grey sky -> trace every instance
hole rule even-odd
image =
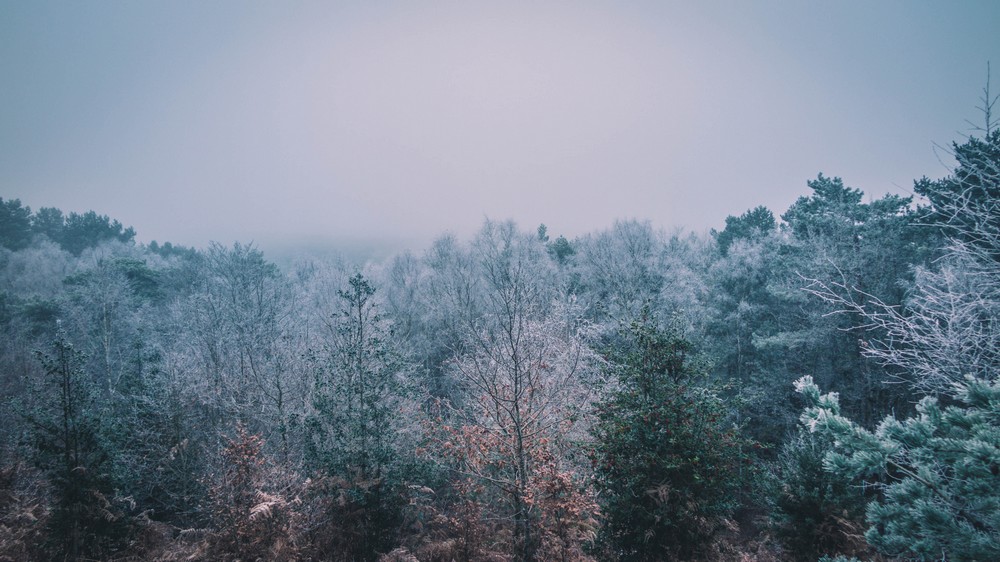
[[[467,236],[486,218],[513,218],[529,229],[544,221],[553,234],[575,235],[607,226],[617,218],[646,218],[665,228],[707,229],[760,203],[782,213],[820,171],[874,195],[906,191],[916,177],[945,174],[932,145],[950,143],[974,119],[988,59],[1000,77],[1000,2],[871,2],[367,2],[127,1],[51,2],[0,0],[0,196],[70,211],[98,210],[135,226],[142,241],[156,239],[202,247],[209,241],[254,240],[266,249],[297,243],[382,241],[416,247],[447,230]]]

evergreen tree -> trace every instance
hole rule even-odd
[[[867,507],[867,541],[889,555],[929,559],[992,560],[1000,558],[1000,381],[997,377],[1000,297],[1000,268],[995,257],[1000,254],[1000,224],[996,219],[1000,154],[978,141],[962,145],[970,150],[934,206],[950,237],[939,271],[919,271],[914,292],[905,310],[877,300],[867,301],[856,296],[861,291],[845,284],[816,284],[814,293],[851,311],[874,334],[864,345],[866,355],[905,372],[913,388],[930,393],[918,403],[915,414],[906,418],[887,417],[871,432],[842,415],[837,393],[822,395],[811,377],[800,378],[795,387],[811,402],[801,418],[808,429],[830,436],[836,445],[825,457],[824,468],[844,479],[878,478],[883,495]]]
[[[882,483],[883,497],[868,504],[867,517],[870,527],[865,535],[869,543],[892,557],[914,557],[921,560],[1000,560],[1000,393],[1000,382],[968,378],[954,387],[954,405],[943,406],[937,398],[927,397],[920,402],[915,416],[902,420],[888,417],[873,431],[868,431],[841,415],[838,397],[835,393],[822,395],[810,376],[796,382],[796,387],[811,403],[802,416],[803,425],[835,440],[836,447],[825,455],[824,465],[827,470],[845,479],[878,477]]]
[[[94,386],[81,368],[85,358],[62,335],[54,342],[52,354],[38,354],[46,374],[39,405],[26,415],[32,426],[38,464],[47,474],[54,492],[55,506],[50,522],[50,538],[54,540],[54,555],[69,560],[91,559],[106,556],[116,547],[115,541],[122,537],[124,520],[116,505],[111,480],[107,473],[108,452],[103,447],[100,432],[100,415]]]
[[[63,213],[60,209],[51,207],[42,207],[35,212],[31,219],[31,228],[34,234],[44,236],[54,243],[59,243],[63,238],[63,231],[65,224],[65,218]]]
[[[339,527],[336,533],[330,533],[327,539],[333,542],[327,549],[348,553],[351,559],[370,560],[390,546],[399,517],[401,480],[398,444],[403,388],[401,376],[406,364],[393,346],[387,322],[379,312],[374,297],[376,288],[360,273],[349,279],[347,288],[338,292],[341,308],[333,319],[334,339],[317,361],[313,415],[308,419],[307,462],[326,479],[325,485],[318,486],[329,499],[330,515],[328,522]]]
[[[752,444],[726,421],[724,406],[715,391],[698,385],[699,369],[690,343],[676,330],[662,329],[646,314],[624,331],[621,341],[611,358],[618,387],[598,407],[598,420],[593,429],[595,476],[605,522],[600,537],[611,556],[628,562],[692,557],[698,553],[739,506],[740,490],[750,482],[750,470],[743,465]]]
[[[117,220],[112,220],[106,215],[99,215],[92,210],[82,214],[71,212],[66,218],[63,226],[59,233],[60,238],[56,241],[66,250],[78,257],[84,249],[94,247],[104,241],[115,240],[130,244],[134,239],[136,233],[132,227],[125,227]]]
[[[966,242],[975,244],[980,242],[976,233],[983,230],[994,231],[1000,228],[1000,215],[996,211],[996,202],[1000,200],[1000,184],[996,181],[1000,173],[1000,128],[987,133],[981,138],[972,137],[962,144],[952,143],[952,152],[957,164],[952,174],[944,178],[932,181],[925,177],[915,182],[914,191],[928,200],[929,206],[926,210],[926,221],[941,227],[946,234],[959,236]],[[963,207],[969,207],[973,212],[954,212]],[[992,213],[977,212],[977,209],[993,209]],[[1000,260],[1000,253],[993,257]]]
[[[0,246],[12,250],[18,250],[27,247],[31,240],[31,208],[22,205],[19,199],[9,199],[5,201],[0,196]]]
[[[716,240],[720,250],[723,255],[727,254],[730,246],[738,240],[756,240],[767,236],[777,229],[777,224],[772,212],[764,206],[759,206],[744,213],[738,217],[730,216],[726,218],[726,226],[724,230],[715,234]]]
[[[776,511],[777,533],[788,553],[793,559],[805,562],[812,562],[822,555],[834,555],[847,552],[859,554],[868,550],[868,546],[862,538],[865,496],[862,486],[852,486],[848,480],[824,470],[823,459],[832,442],[828,436],[802,431],[783,446],[778,459],[781,486],[776,498]]]
[[[866,203],[860,190],[845,186],[840,178],[820,176],[808,184],[814,193],[808,197],[800,197],[782,216],[793,236],[783,250],[786,254],[785,288],[790,292],[789,301],[798,300],[802,306],[797,310],[788,301],[779,310],[790,318],[780,323],[782,332],[774,341],[799,339],[803,344],[791,361],[810,356],[810,362],[800,362],[785,384],[809,373],[824,385],[834,385],[841,394],[845,408],[867,426],[873,425],[889,411],[909,408],[912,398],[905,387],[884,385],[886,369],[866,359],[863,346],[865,318],[854,310],[838,311],[838,307],[813,300],[801,290],[806,279],[849,286],[863,309],[871,300],[898,307],[903,302],[907,286],[911,286],[914,266],[924,264],[930,257],[929,244],[935,243],[930,230],[919,226],[917,214],[910,209],[910,198],[888,195]]]

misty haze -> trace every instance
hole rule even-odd
[[[48,0],[0,7],[0,560],[485,562],[490,561],[789,561],[1000,560],[1000,160],[999,5],[993,2],[629,2],[69,2]]]

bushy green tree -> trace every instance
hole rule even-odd
[[[1000,171],[1000,128],[985,134],[982,138],[972,137],[961,143],[953,143],[951,152],[957,164],[951,175],[934,181],[925,177],[915,182],[914,192],[927,199],[928,205],[925,221],[943,228],[947,234],[960,236],[966,242],[976,244],[983,241],[978,240],[976,232],[984,230],[996,231],[1000,226],[1000,213],[955,213],[957,209],[965,206],[973,208],[994,208],[1000,199],[1000,184],[996,183]]]
[[[796,387],[811,403],[801,419],[808,429],[829,436],[838,444],[824,458],[826,470],[847,479],[878,477],[883,483],[883,497],[868,504],[867,517],[870,526],[865,535],[869,543],[892,557],[915,557],[922,560],[1000,560],[1000,394],[1000,382],[968,378],[953,388],[954,405],[944,406],[937,398],[927,397],[920,402],[915,416],[901,420],[885,418],[874,431],[868,431],[841,415],[838,397],[835,393],[822,395],[810,376],[796,382]]]
[[[67,215],[61,229],[58,230],[59,239],[55,240],[67,251],[78,257],[84,249],[93,247],[105,241],[116,240],[126,243],[130,243],[134,240],[135,232],[132,227],[125,227],[117,220],[112,220],[106,215],[99,215],[92,210],[82,214],[72,212]]]
[[[122,376],[112,389],[103,409],[101,424],[104,445],[108,451],[108,472],[119,492],[132,498],[150,519],[188,526],[199,516],[198,501],[205,493],[205,483],[198,477],[205,469],[205,459],[201,449],[204,445],[198,438],[200,431],[186,417],[185,405],[163,369],[163,359],[159,350],[137,338],[131,349],[131,356]]]
[[[393,347],[387,322],[378,311],[374,298],[375,288],[362,274],[349,278],[347,289],[338,291],[342,306],[335,321],[337,338],[318,359],[315,396],[313,402],[316,414],[309,422],[314,435],[309,444],[314,462],[332,471],[344,473],[355,470],[375,479],[384,476],[396,454],[393,437],[395,420],[401,400],[403,360]]]
[[[560,266],[565,265],[570,258],[577,252],[573,246],[564,236],[560,235],[553,241],[547,243],[546,246],[549,253]]]
[[[22,205],[19,199],[11,199],[5,200],[0,196],[0,246],[12,250],[18,250],[28,246],[31,240],[31,208]]]
[[[678,331],[660,328],[648,314],[625,330],[611,357],[617,387],[597,408],[598,421],[593,429],[595,478],[604,517],[601,539],[610,556],[629,562],[693,557],[705,546],[739,506],[740,490],[750,481],[750,471],[745,462],[752,445],[726,418],[726,409],[716,392],[697,384],[699,371],[691,344]]]
[[[829,436],[801,431],[797,436],[784,444],[778,459],[780,486],[775,502],[777,533],[789,555],[796,560],[812,562],[822,555],[835,555],[839,553],[860,553],[867,550],[867,545],[862,538],[865,494],[862,487],[852,485],[849,480],[824,470],[823,459],[832,442]]]
[[[795,386],[811,402],[801,419],[809,429],[829,436],[836,445],[824,458],[827,471],[848,479],[879,479],[883,495],[867,507],[867,541],[889,555],[923,559],[990,560],[1000,557],[1000,382],[998,378],[1000,330],[997,312],[1000,308],[1000,268],[995,257],[1000,254],[1000,222],[996,221],[1000,178],[1000,153],[974,138],[962,146],[957,173],[936,186],[933,212],[949,238],[937,269],[918,269],[916,284],[904,309],[874,298],[848,283],[814,285],[814,293],[852,313],[868,331],[862,350],[868,356],[899,370],[910,387],[926,394],[911,417],[886,417],[874,430],[868,430],[843,416],[837,393],[822,395],[810,376],[799,380]]]
[[[785,385],[805,374],[813,375],[821,384],[834,386],[841,394],[845,409],[869,427],[889,411],[909,409],[913,397],[905,387],[884,385],[887,368],[868,360],[863,347],[865,318],[854,310],[843,310],[812,298],[801,290],[805,279],[851,287],[858,303],[862,308],[875,301],[891,306],[901,305],[912,282],[914,266],[925,264],[934,254],[931,248],[935,241],[930,230],[919,226],[920,217],[910,208],[911,199],[891,194],[865,203],[863,192],[845,185],[841,178],[821,176],[808,183],[814,194],[800,198],[782,215],[793,237],[785,247],[786,287],[803,306],[796,309],[791,301],[781,308],[783,331],[771,341],[777,343],[799,338],[802,344],[790,360],[807,357],[811,360],[800,362]]]
[[[723,231],[719,232],[715,235],[718,246],[723,255],[727,253],[731,245],[738,240],[756,240],[767,236],[777,230],[777,224],[772,212],[764,206],[759,206],[744,213],[738,217],[730,216],[726,218],[726,225]]]
[[[51,207],[42,207],[35,212],[31,219],[31,227],[34,234],[44,236],[54,243],[58,243],[63,239],[62,235],[65,224],[65,217],[63,213],[60,209]]]
[[[360,273],[350,278],[346,288],[338,291],[341,307],[332,320],[334,340],[318,355],[313,403],[314,412],[307,421],[307,463],[327,479],[325,485],[316,487],[329,497],[329,525],[335,525],[337,530],[327,536],[344,539],[330,544],[329,548],[348,554],[350,559],[371,560],[392,546],[393,532],[400,516],[401,480],[398,443],[404,390],[401,375],[406,367],[403,358],[394,348],[388,323],[379,312],[375,298],[375,287]]]
[[[100,558],[114,551],[117,541],[122,538],[124,520],[115,497],[107,465],[108,455],[100,434],[100,412],[94,387],[81,367],[85,359],[63,336],[54,342],[52,352],[38,355],[47,376],[39,392],[37,405],[25,413],[32,427],[37,462],[47,475],[53,490],[55,503],[49,523],[54,556],[70,560]]]

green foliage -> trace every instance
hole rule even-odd
[[[132,346],[130,361],[122,377],[117,380],[105,405],[101,419],[103,443],[108,452],[109,474],[119,492],[132,498],[156,520],[183,524],[199,518],[198,502],[206,493],[205,484],[198,478],[206,463],[200,448],[198,432],[183,420],[184,408],[175,392],[171,392],[166,374],[162,370],[162,357],[157,351],[144,346],[140,338]]]
[[[326,495],[343,499],[329,502],[330,518],[340,530],[351,529],[351,540],[341,544],[339,548],[349,548],[355,559],[371,559],[391,546],[392,530],[399,522],[402,478],[399,472],[398,427],[404,390],[400,378],[406,364],[392,344],[387,323],[378,311],[374,297],[375,287],[359,273],[349,279],[347,288],[337,291],[341,307],[333,319],[334,339],[321,356],[314,359],[317,363],[313,405],[315,412],[307,421],[309,436],[306,450],[308,463],[324,476]]]
[[[118,221],[92,211],[80,214],[74,212],[64,215],[61,210],[45,206],[32,216],[30,207],[22,206],[19,199],[5,201],[0,197],[0,246],[13,250],[18,250],[28,247],[34,235],[41,235],[58,244],[65,250],[76,256],[80,255],[84,249],[93,247],[104,241],[113,240],[129,243],[134,240],[135,232],[132,227],[126,228]]]
[[[170,242],[165,242],[161,245],[155,240],[149,243],[147,247],[150,251],[164,258],[177,257],[191,259],[198,253],[194,249],[179,245],[175,245]]]
[[[63,238],[63,231],[65,224],[65,217],[63,213],[60,209],[49,207],[43,207],[38,210],[31,219],[31,227],[33,232],[38,235],[43,235],[53,242],[59,243]]]
[[[70,287],[80,287],[105,282],[108,275],[120,276],[128,286],[131,294],[146,302],[158,299],[162,294],[160,286],[158,272],[150,268],[145,260],[125,257],[118,257],[107,261],[101,260],[96,268],[80,272],[64,279],[64,283]]]
[[[868,516],[868,540],[890,555],[958,559],[995,558],[997,452],[995,376],[997,329],[997,132],[955,147],[960,167],[947,179],[917,184],[931,206],[914,213],[907,197],[874,199],[821,174],[783,216],[782,228],[765,206],[727,219],[722,233],[667,237],[647,222],[626,221],[571,242],[543,227],[523,234],[513,223],[488,223],[471,244],[443,237],[422,257],[401,256],[376,279],[355,274],[337,291],[324,286],[323,265],[310,263],[287,276],[252,246],[212,247],[204,252],[166,244],[131,245],[135,232],[104,216],[22,207],[17,199],[0,205],[0,397],[27,408],[24,418],[1,412],[3,447],[23,436],[34,444],[37,488],[10,502],[5,487],[32,488],[32,477],[9,478],[0,466],[0,543],[12,536],[20,551],[34,538],[48,558],[267,559],[399,559],[442,560],[723,559],[863,555],[860,518]],[[817,406],[814,431],[760,453],[748,436],[778,445],[798,418],[790,383],[806,372],[842,393],[839,402],[801,385]],[[780,491],[752,504],[745,498],[759,474],[748,465],[779,449]],[[923,403],[913,418],[913,389],[882,384],[885,376],[904,373],[944,398]],[[785,550],[777,554],[767,534],[749,536],[771,499]],[[441,400],[438,418],[420,426],[412,383]],[[597,374],[590,336],[636,319],[616,336],[607,336],[606,371]],[[31,360],[30,349],[61,330],[66,334],[40,365]],[[124,499],[135,500],[131,545],[124,549]],[[181,550],[164,554],[144,542],[150,530]],[[659,325],[649,312],[684,314],[684,327]],[[234,419],[248,429],[219,445]],[[936,260],[942,231],[949,236],[948,259]],[[35,531],[14,513],[23,505],[37,521]],[[980,377],[955,391],[949,385],[969,373]],[[890,410],[905,415],[867,432]],[[382,316],[376,280],[388,288]],[[829,413],[841,407],[857,424]],[[836,297],[819,303],[821,285]],[[860,501],[880,492],[866,512]],[[710,379],[735,386],[708,387]]]
[[[545,243],[549,242],[549,238],[547,226],[541,223],[537,229],[537,237],[540,242]]]
[[[31,208],[22,205],[19,199],[8,200],[4,201],[0,196],[0,246],[12,250],[17,250],[27,247],[31,240]]]
[[[908,279],[907,269],[914,264],[921,264],[931,257],[931,247],[940,243],[931,230],[918,227],[919,215],[911,209],[912,198],[889,194],[867,203],[861,202],[865,194],[860,190],[845,186],[840,178],[829,178],[820,174],[817,179],[807,182],[813,193],[810,197],[801,197],[781,216],[797,240],[803,243],[814,259],[820,258],[837,269],[836,273],[847,278],[848,283],[857,284],[859,289],[888,301],[898,302],[902,299],[897,287],[901,279]]]
[[[764,206],[759,206],[744,213],[738,217],[730,216],[726,218],[726,226],[723,231],[716,234],[716,241],[722,254],[727,254],[731,245],[738,240],[755,240],[767,236],[778,228],[772,212]]]
[[[19,310],[20,318],[25,322],[28,333],[37,336],[55,331],[60,310],[59,304],[53,301],[33,298],[20,303]]]
[[[127,280],[135,296],[147,302],[155,300],[162,296],[158,272],[150,268],[146,260],[131,258],[121,257],[113,260],[113,268],[121,272]]]
[[[980,138],[972,137],[962,144],[952,143],[952,152],[958,164],[951,176],[937,180],[931,180],[925,177],[915,182],[914,191],[929,202],[929,212],[926,217],[927,222],[941,226],[950,234],[958,233],[966,241],[976,243],[974,233],[985,228],[995,231],[1000,227],[1000,217],[994,212],[988,214],[984,225],[976,221],[984,216],[977,213],[955,213],[956,208],[969,207],[992,207],[1000,197],[1000,128]]]
[[[911,408],[912,397],[907,387],[883,384],[888,370],[865,356],[863,340],[879,336],[878,327],[869,325],[856,310],[843,310],[840,304],[813,299],[802,289],[804,285],[836,285],[851,293],[852,302],[862,309],[874,301],[894,308],[903,304],[907,287],[912,284],[914,266],[924,265],[936,254],[929,248],[937,242],[932,232],[919,226],[919,217],[910,207],[910,198],[888,195],[866,203],[862,191],[844,186],[840,179],[820,175],[808,184],[813,190],[812,196],[799,198],[783,216],[793,237],[781,248],[785,254],[781,262],[785,269],[784,289],[794,294],[778,307],[781,331],[767,341],[797,354],[788,360],[798,363],[786,383],[807,373],[840,391],[845,408],[866,425],[872,425],[887,412]],[[800,301],[798,309],[794,305],[794,298]]]
[[[392,347],[386,322],[378,311],[374,300],[375,288],[360,273],[350,278],[347,290],[337,291],[342,306],[334,320],[336,327],[335,341],[327,347],[325,361],[317,359],[316,391],[313,405],[317,414],[309,423],[314,434],[310,444],[314,462],[333,474],[345,474],[356,471],[369,477],[381,478],[394,458],[393,420],[398,411],[402,387],[398,376],[404,368],[402,358]]]
[[[824,317],[825,309],[815,306],[800,289],[801,279],[796,270],[804,265],[799,259],[815,259],[814,255],[799,254],[790,247],[791,242],[784,234],[772,233],[759,239],[745,240],[731,246],[727,254],[713,264],[707,275],[706,299],[709,313],[705,328],[705,348],[713,358],[712,374],[719,379],[738,383],[741,401],[732,403],[751,438],[769,446],[761,452],[767,457],[775,454],[795,426],[798,414],[790,399],[793,395],[790,383],[805,371],[831,372],[836,364],[831,339],[844,337],[837,329],[836,321]]]
[[[819,235],[834,235],[845,229],[864,221],[868,206],[861,203],[864,193],[860,190],[844,186],[840,177],[829,178],[820,173],[816,180],[809,181],[808,185],[813,191],[813,196],[801,197],[780,217],[786,222],[797,237],[804,239]]]
[[[776,515],[779,536],[789,554],[798,560],[811,562],[821,555],[849,552],[864,552],[868,545],[860,539],[865,500],[861,487],[854,487],[850,480],[824,470],[823,459],[832,442],[828,437],[801,431],[798,436],[784,445],[779,458],[781,488],[776,501]]]
[[[660,329],[647,315],[623,333],[622,352],[612,353],[613,371],[619,386],[597,409],[598,420],[593,428],[595,479],[604,518],[601,539],[611,555],[622,560],[658,560],[695,555],[705,545],[739,506],[740,490],[750,482],[748,454],[753,444],[726,422],[726,409],[714,391],[695,385],[697,370],[690,364],[691,344],[676,331]]]
[[[104,241],[115,240],[127,243],[132,242],[136,234],[132,227],[125,228],[118,220],[112,220],[106,215],[99,215],[92,210],[82,214],[72,212],[68,214],[62,224],[58,224],[61,213],[49,212],[35,224],[38,231],[47,235],[60,245],[64,249],[77,257],[86,249],[94,247]]]
[[[553,241],[547,243],[546,246],[549,253],[556,261],[560,265],[565,265],[570,258],[577,252],[570,243],[564,236],[560,235]]]
[[[727,229],[716,236],[721,253],[705,275],[708,311],[706,326],[707,348],[715,360],[714,375],[739,381],[744,395],[749,398],[741,413],[755,439],[778,446],[794,427],[798,413],[790,404],[791,382],[808,372],[827,384],[836,384],[844,397],[845,406],[869,423],[890,410],[906,408],[907,389],[882,385],[885,370],[864,358],[858,319],[848,314],[829,314],[837,308],[812,297],[801,288],[811,280],[841,283],[857,289],[862,295],[897,307],[903,301],[913,266],[927,260],[929,242],[915,223],[918,217],[907,208],[910,200],[890,195],[867,203],[862,191],[848,187],[839,179],[821,175],[808,183],[812,194],[798,199],[783,216],[786,223],[779,232],[772,228],[773,217],[763,206],[727,220]]]
[[[1000,381],[986,381],[969,378],[954,387],[954,405],[942,406],[937,398],[929,397],[920,401],[915,416],[900,420],[888,416],[874,431],[868,431],[841,415],[838,397],[834,393],[822,395],[809,376],[795,383],[797,388],[811,403],[801,417],[805,427],[835,439],[836,446],[824,459],[825,469],[843,478],[877,477],[883,481],[883,497],[868,504],[867,519],[870,526],[865,535],[869,543],[888,555],[924,559],[995,560],[1000,558],[1000,441]]]
[[[829,178],[820,174],[817,179],[807,182],[814,195],[799,198],[782,216],[798,243],[796,248],[807,253],[802,258],[815,264],[799,264],[799,273],[845,281],[860,291],[875,296],[888,303],[899,303],[902,299],[900,281],[910,279],[909,270],[914,264],[922,264],[932,256],[930,248],[939,242],[930,230],[918,227],[918,215],[910,207],[912,198],[888,194],[868,203],[862,203],[863,191],[845,186],[840,178]]]
[[[37,354],[46,374],[38,406],[25,415],[32,425],[37,464],[47,476],[53,491],[55,503],[50,521],[50,537],[58,542],[53,545],[54,553],[71,560],[99,557],[113,551],[124,534],[125,521],[119,508],[107,470],[108,453],[103,446],[100,432],[100,414],[94,388],[81,368],[84,358],[61,336],[53,343],[53,354]]]
[[[863,349],[867,355],[904,372],[912,386],[932,393],[918,402],[913,414],[901,418],[886,416],[873,430],[865,429],[875,424],[858,424],[841,413],[841,401],[836,393],[822,395],[811,377],[800,378],[795,387],[811,403],[800,418],[805,426],[834,442],[824,459],[824,469],[841,478],[877,481],[881,496],[867,505],[867,541],[889,556],[922,559],[991,560],[1000,558],[1000,383],[995,376],[997,258],[1000,240],[996,210],[1000,155],[994,146],[999,138],[988,135],[986,142],[975,139],[955,148],[959,166],[954,175],[938,182],[918,183],[918,191],[930,198],[933,212],[926,217],[934,220],[950,237],[937,270],[920,270],[906,309],[867,296],[862,288],[843,282],[833,284],[836,290],[821,284],[815,293],[839,305],[856,318],[853,324],[876,332]]]

